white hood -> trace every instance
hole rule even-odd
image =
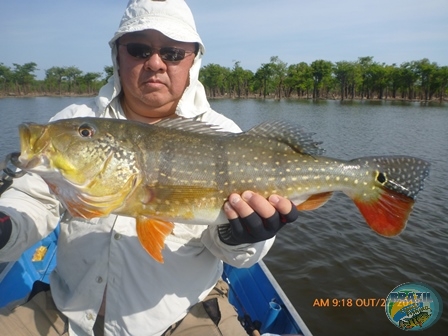
[[[197,32],[193,16],[185,1],[181,0],[130,0],[121,21],[118,29],[109,43],[110,46],[114,72],[107,85],[102,88],[97,99],[98,106],[103,110],[120,94],[121,88],[118,70],[116,40],[123,35],[127,33],[151,29],[157,30],[166,36],[174,40],[184,42],[194,42],[199,43],[199,51],[190,70],[190,84],[186,89],[176,109],[176,114],[183,117],[191,118],[199,115],[210,109],[203,86],[198,80],[202,57],[205,51],[201,38]]]

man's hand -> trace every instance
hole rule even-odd
[[[226,215],[229,220],[229,224],[219,225],[218,232],[221,241],[229,245],[237,245],[245,243],[253,243],[263,241],[271,238],[287,223],[295,221],[298,217],[298,211],[294,205],[287,199],[277,195],[272,195],[267,199],[260,195],[246,190],[241,196],[237,194],[233,194],[229,196],[229,200],[224,205],[224,210]]]

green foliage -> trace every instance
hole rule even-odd
[[[309,92],[313,87],[314,83],[311,67],[305,62],[301,62],[301,63],[289,65],[287,69],[287,75],[285,79],[286,96],[290,97],[293,92],[297,92],[296,93],[298,97],[304,97],[308,98]]]
[[[208,91],[208,95],[212,97],[223,96],[228,91],[228,87],[226,87],[226,79],[228,79],[230,75],[230,71],[229,69],[216,64],[209,64],[201,69],[200,73],[199,78]]]
[[[13,63],[14,68],[12,69],[0,62],[0,95],[24,95],[31,94],[40,95],[53,94],[62,95],[85,94],[94,95],[106,81],[101,79],[103,73],[84,73],[78,68],[74,66],[66,67],[55,67],[45,70],[45,80],[36,80],[36,75],[33,73],[38,70],[36,63],[32,62],[21,65]]]
[[[440,66],[426,58],[416,61],[405,62],[398,66],[375,62],[372,56],[360,57],[355,61],[341,61],[334,63],[323,60],[317,60],[309,64],[305,62],[289,65],[276,56],[272,56],[268,63],[263,63],[254,73],[243,68],[240,61],[235,61],[231,69],[215,64],[209,64],[201,68],[199,78],[204,86],[209,97],[229,97],[233,98],[250,97],[276,98],[291,97],[321,99],[319,98],[352,99],[400,99],[429,101],[435,99],[444,100],[448,90],[448,66]],[[45,80],[36,80],[35,72],[38,68],[36,63],[30,62],[22,65],[14,63],[12,69],[0,62],[0,95],[52,94],[61,95],[96,94],[113,74],[113,66],[104,66],[104,73],[94,72],[84,73],[76,66],[62,67],[55,66],[45,70]]]
[[[104,69],[105,74],[106,73],[105,81],[106,83],[108,79],[113,76],[113,70],[114,72],[113,66],[105,66]]]
[[[321,97],[321,93],[322,89],[327,88],[331,84],[333,63],[323,60],[317,60],[311,63],[311,71],[313,79],[313,98],[315,99]]]
[[[216,97],[220,96],[233,97],[249,96],[280,99],[284,97],[292,97],[320,99],[321,98],[356,99],[417,99],[427,101],[436,98],[443,100],[447,93],[448,87],[448,66],[439,66],[425,58],[419,61],[405,62],[399,66],[375,62],[372,56],[359,57],[357,61],[341,61],[334,63],[323,60],[317,60],[309,64],[302,62],[290,65],[280,60],[278,56],[272,56],[269,63],[264,63],[256,70],[255,74],[242,68],[241,62],[237,61],[232,69],[222,67],[216,64],[210,64],[201,68],[200,79],[210,97]]]

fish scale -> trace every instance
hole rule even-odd
[[[364,157],[346,161],[324,156],[319,142],[314,141],[311,134],[294,125],[281,121],[263,123],[246,132],[235,134],[224,132],[203,123],[180,118],[165,120],[154,125],[124,120],[89,118],[77,118],[57,121],[44,125],[25,123],[20,126],[21,150],[18,166],[27,171],[40,174],[70,213],[74,216],[89,218],[108,215],[112,213],[136,218],[137,232],[142,245],[154,259],[161,262],[165,237],[172,232],[174,222],[190,224],[218,225],[228,222],[221,207],[230,194],[251,190],[267,197],[274,193],[286,196],[303,211],[316,209],[326,203],[335,191],[343,192],[351,198],[371,228],[381,235],[389,237],[399,234],[405,227],[416,197],[429,173],[429,163],[421,159],[407,156]]]

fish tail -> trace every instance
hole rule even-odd
[[[429,174],[429,163],[423,160],[417,158],[404,156],[390,156],[388,157],[376,157],[362,158],[351,161],[372,172],[374,179],[373,184],[368,185],[369,192],[364,189],[357,193],[349,196],[351,197],[371,228],[380,235],[389,237],[397,235],[405,228],[408,218],[412,210],[417,194],[423,187],[423,183],[425,179]]]

